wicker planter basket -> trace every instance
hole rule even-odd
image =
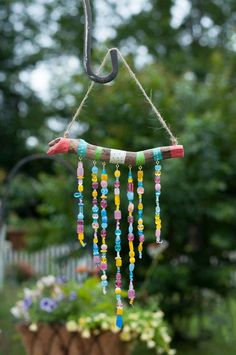
[[[19,325],[17,328],[21,335],[27,355],[129,355],[128,347],[127,343],[122,342],[118,334],[115,334],[109,331],[104,332],[96,336],[92,336],[87,339],[82,338],[78,332],[68,332],[65,326],[57,324],[52,325],[44,324],[38,325],[38,331],[34,332],[30,331],[27,325]]]

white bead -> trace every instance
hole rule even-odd
[[[126,152],[125,151],[119,150],[111,149],[110,156],[110,163],[117,164],[124,164],[126,156]]]

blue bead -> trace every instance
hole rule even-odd
[[[128,229],[129,233],[132,233],[133,231],[133,226],[131,224]]]
[[[120,236],[121,234],[121,230],[120,229],[116,229],[115,231],[115,235]]]
[[[80,212],[77,216],[78,220],[80,220],[84,218],[84,217],[83,213]]]
[[[101,284],[104,288],[105,287],[108,285],[108,281],[104,280],[102,282],[101,280]]]
[[[117,315],[116,320],[116,325],[120,330],[122,328],[123,324],[123,319],[122,315]]]
[[[130,272],[132,272],[134,269],[134,264],[130,264],[129,267]]]
[[[130,201],[134,199],[134,192],[129,191],[128,193],[127,191],[127,197],[129,201],[130,199]]]
[[[99,209],[98,206],[93,206],[92,208],[92,212],[98,212]]]
[[[121,251],[121,247],[119,246],[115,246],[115,250],[116,252],[120,252]]]
[[[97,174],[98,172],[98,168],[95,166],[93,166],[92,169],[92,173]]]
[[[155,169],[156,171],[160,171],[161,169],[161,165],[155,165]]]
[[[106,223],[102,223],[101,226],[103,229],[107,228],[108,224]]]
[[[74,195],[75,198],[79,198],[83,196],[82,195],[80,192],[75,192]]]

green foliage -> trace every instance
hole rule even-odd
[[[136,68],[138,77],[185,148],[185,159],[164,162],[161,201],[163,225],[163,237],[169,241],[169,247],[155,265],[147,254],[141,263],[137,263],[135,279],[141,297],[158,294],[162,306],[172,324],[176,325],[179,317],[188,317],[209,306],[210,300],[205,296],[207,291],[226,296],[236,287],[231,277],[235,267],[235,259],[230,257],[230,252],[235,249],[236,214],[236,107],[234,18],[236,9],[235,1],[189,1],[190,9],[180,25],[172,26],[173,0],[149,1],[144,11],[116,24],[116,43],[128,52],[127,59],[133,67],[141,60],[135,55],[142,44],[152,57],[152,64]],[[57,117],[57,122],[65,124],[65,117],[70,117],[83,95],[87,82],[79,73],[72,76],[55,75],[51,85],[52,99],[47,105],[36,97],[28,84],[22,82],[22,71],[29,71],[41,61],[71,54],[81,54],[82,41],[81,27],[77,30],[80,5],[75,2],[52,1],[44,5],[45,15],[42,21],[28,14],[29,1],[24,0],[20,2],[28,10],[19,12],[15,8],[17,1],[1,2],[2,30],[5,39],[0,43],[1,70],[6,73],[0,84],[1,131],[0,138],[5,151],[1,154],[1,179],[10,166],[30,151],[26,143],[27,137],[34,135],[41,141],[39,149],[44,149],[45,143],[58,132],[47,132],[48,117]],[[121,66],[118,78],[109,85],[95,88],[80,118],[80,128],[85,131],[82,138],[98,145],[131,150],[139,150],[170,143],[125,70]],[[72,196],[75,182],[58,170],[54,176],[52,169],[44,169],[42,165],[26,170],[28,184],[25,178],[20,179],[14,194],[15,214],[11,217],[19,224],[19,218],[28,216],[21,223],[30,227],[28,232],[30,248],[39,248],[46,244],[73,239],[75,215]],[[154,196],[151,167],[145,167],[144,223],[147,243],[154,241],[153,211]],[[58,26],[51,34],[52,46],[45,47],[38,39],[49,27]],[[121,205],[125,222],[127,206],[125,192],[122,188]],[[113,225],[109,230],[109,252],[113,252]],[[126,231],[128,226],[123,222],[123,250],[127,250]],[[85,201],[89,215],[91,205],[90,192],[88,187]],[[13,20],[14,16],[23,22],[23,30],[18,30]],[[113,199],[109,196],[109,220],[113,217]],[[86,225],[87,239],[92,240],[89,216]],[[32,53],[28,53],[25,46],[30,41],[35,47]],[[125,183],[127,171],[122,168],[122,187]],[[25,209],[20,204],[24,196],[29,207]],[[35,193],[29,194],[31,182],[35,187]],[[129,259],[124,255],[124,271]],[[111,2],[114,11],[120,4]],[[89,174],[87,169],[86,186],[89,186]],[[35,175],[40,171],[39,181],[35,181]],[[71,158],[75,165],[77,158]],[[95,54],[101,56],[100,49]],[[16,50],[22,45],[22,51]]]

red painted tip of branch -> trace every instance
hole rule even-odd
[[[48,155],[52,155],[60,153],[67,153],[69,151],[70,141],[70,140],[66,138],[62,138],[56,143],[52,147],[51,146],[47,152]]]
[[[171,152],[170,150],[171,158],[184,158],[184,147],[181,145],[174,145],[176,146],[171,146]]]

